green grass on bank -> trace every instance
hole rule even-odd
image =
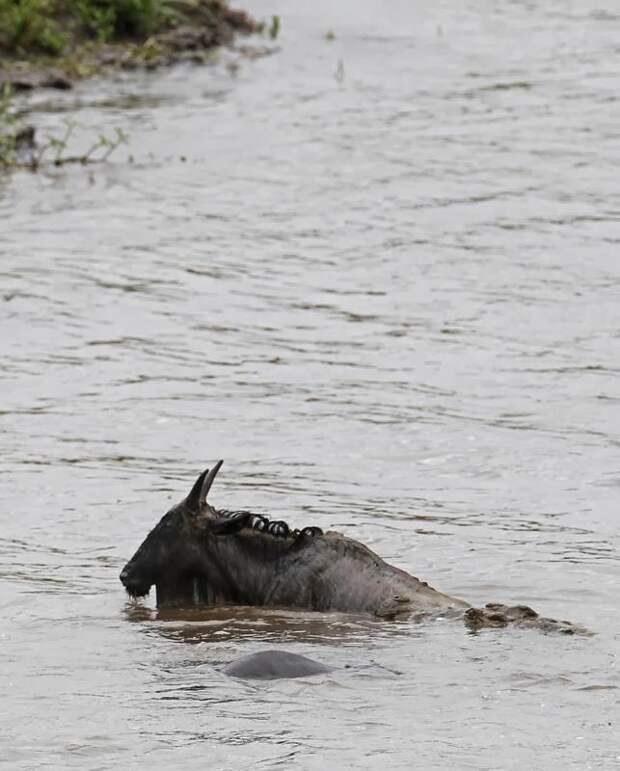
[[[78,44],[90,41],[102,43],[131,40],[142,41],[150,35],[159,32],[183,22],[185,14],[190,16],[198,7],[203,14],[211,8],[215,14],[223,5],[220,0],[0,0],[0,52],[12,56],[44,55],[59,56],[69,51]]]
[[[206,61],[212,49],[231,42],[235,34],[251,34],[265,29],[243,11],[231,9],[226,0],[0,0],[0,171],[7,168],[28,168],[36,170],[44,166],[105,161],[116,148],[127,140],[122,132],[98,136],[86,153],[75,155],[68,152],[72,129],[59,137],[47,137],[40,143],[33,127],[25,124],[23,116],[15,106],[14,92],[40,87],[69,88],[74,80],[118,67],[128,68],[147,67],[151,69],[183,60],[188,53],[192,61]],[[275,17],[269,34],[274,39],[279,29],[279,19]]]

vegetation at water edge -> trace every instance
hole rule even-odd
[[[12,56],[48,55],[59,56],[67,54],[77,46],[86,42],[109,43],[128,41],[144,41],[150,36],[174,29],[186,24],[199,24],[216,26],[224,21],[232,21],[232,15],[236,15],[239,22],[246,16],[240,12],[231,10],[223,0],[0,0],[0,53]]]

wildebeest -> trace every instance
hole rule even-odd
[[[158,606],[185,605],[244,605],[374,614],[382,618],[393,618],[407,614],[462,614],[470,628],[511,624],[572,633],[581,630],[569,623],[540,617],[530,607],[489,604],[483,608],[473,608],[467,602],[442,593],[404,571],[388,564],[364,545],[337,532],[324,533],[316,526],[293,531],[283,521],[272,521],[248,511],[217,510],[207,502],[207,497],[222,463],[221,459],[213,468],[200,474],[187,497],[165,514],[121,572],[120,579],[131,597],[145,596],[155,584]]]

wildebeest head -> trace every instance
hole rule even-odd
[[[236,526],[234,520],[221,518],[213,507],[207,503],[207,495],[223,462],[221,459],[211,470],[207,469],[198,477],[188,496],[164,515],[120,573],[120,579],[128,593],[135,598],[148,594],[152,585],[156,584],[160,593],[160,587],[167,587],[166,592],[190,586],[194,576],[201,573],[202,545],[209,534],[217,535],[225,533],[228,528]]]

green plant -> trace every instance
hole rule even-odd
[[[71,164],[79,164],[84,165],[105,162],[120,145],[127,142],[128,136],[117,127],[112,135],[100,134],[85,152],[75,155],[68,154],[71,138],[78,125],[73,121],[66,122],[64,131],[61,135],[49,134],[41,145],[35,141],[35,130],[30,126],[20,126],[12,108],[13,96],[10,87],[6,86],[0,90],[0,168],[25,168],[34,171],[51,166],[61,166]]]
[[[109,4],[101,6],[92,2],[92,0],[76,0],[75,5],[75,11],[86,34],[95,38],[100,42],[109,42],[114,36],[116,16],[115,9]]]
[[[116,15],[116,33],[120,36],[144,36],[150,34],[154,29],[158,22],[162,4],[161,0],[115,0],[117,6]]]
[[[281,20],[278,15],[274,15],[271,20],[271,24],[269,28],[269,34],[271,39],[274,40],[277,38],[280,32],[281,24]]]
[[[10,53],[23,53],[31,51],[47,54],[57,55],[63,51],[67,43],[67,37],[60,24],[52,15],[56,9],[54,0],[0,0],[0,49]]]
[[[121,129],[116,128],[113,136],[100,134],[87,151],[78,155],[70,155],[66,153],[71,138],[78,125],[75,121],[66,121],[65,130],[62,136],[48,135],[44,144],[37,148],[29,162],[24,165],[34,171],[47,165],[60,166],[77,163],[83,165],[105,162],[120,145],[126,143],[129,137]],[[50,159],[46,159],[48,155],[52,155]]]
[[[12,100],[12,93],[9,86],[5,85],[0,91],[0,165],[5,166],[11,165],[15,158],[16,138],[15,118],[11,110]]]
[[[76,10],[86,31],[98,39],[106,42],[116,38],[139,38],[147,36],[158,27],[163,17],[165,2],[161,0],[78,0]]]
[[[0,0],[0,50],[12,54],[39,53],[56,55],[64,51],[75,34],[102,42],[110,42],[120,39],[143,39],[164,26],[170,25],[177,13],[172,6],[173,0]]]

